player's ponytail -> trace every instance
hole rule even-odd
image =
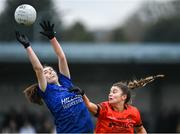
[[[163,75],[158,75],[154,76],[150,76],[143,79],[131,81],[128,83],[128,88],[132,90],[136,88],[140,88],[146,86],[146,84],[147,84],[154,81],[154,80],[158,78],[162,78],[165,76]]]
[[[43,105],[43,103],[42,99],[38,93],[37,90],[38,86],[37,82],[36,84],[34,84],[25,89],[24,92],[25,96],[28,100],[29,101],[32,103],[34,103],[39,105]]]
[[[150,76],[143,79],[131,81],[127,83],[128,82],[118,82],[113,84],[113,86],[117,86],[118,87],[122,90],[123,94],[127,95],[127,97],[125,101],[125,104],[129,102],[131,99],[131,91],[129,90],[132,90],[136,88],[140,88],[146,86],[146,84],[147,84],[154,81],[154,80],[158,78],[162,78],[165,76],[163,75],[157,75],[155,76]]]

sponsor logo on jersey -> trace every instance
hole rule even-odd
[[[66,109],[78,104],[83,102],[82,96],[80,95],[76,95],[74,96],[68,97],[61,99],[61,102],[64,109]]]

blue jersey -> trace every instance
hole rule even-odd
[[[69,92],[68,89],[69,88],[73,86],[71,79],[70,79],[65,76],[61,74],[59,76],[59,81],[61,84],[60,86],[53,84],[47,84],[47,86],[45,92],[44,92],[39,89],[38,90],[39,95],[41,96],[49,109],[54,117],[56,128],[57,133],[92,133],[93,131],[93,124],[89,112],[84,103],[81,95],[77,95],[74,93]]]

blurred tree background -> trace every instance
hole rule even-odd
[[[37,39],[37,35],[35,30],[36,30],[38,23],[35,23],[34,25],[27,27],[17,24],[14,19],[14,14],[15,10],[19,5],[24,4],[29,4],[33,6],[36,10],[37,12],[37,16],[38,16],[36,21],[38,22],[41,20],[47,19],[54,20],[56,19],[53,17],[57,16],[56,13],[57,14],[53,7],[53,5],[52,1],[48,0],[38,1],[40,0],[7,0],[5,4],[5,8],[1,14],[0,17],[0,28],[1,26],[0,39],[2,41],[14,41],[15,39],[14,35],[15,37],[14,31],[17,30],[24,31],[22,32],[28,33],[28,37],[33,40]],[[58,21],[59,23],[61,22],[60,18],[59,20],[55,20]],[[55,14],[55,15],[52,16],[52,14]],[[39,17],[41,18],[38,18]]]
[[[180,17],[179,13],[180,5],[180,0],[165,1],[167,2],[157,1],[145,1],[141,6],[134,14],[130,16],[124,24],[117,27],[108,31],[103,30],[99,31],[88,31],[82,22],[76,22],[71,26],[65,29],[62,23],[63,21],[61,16],[64,15],[60,12],[57,13],[53,1],[49,0],[42,0],[44,1],[36,0],[8,0],[5,4],[5,8],[0,15],[0,28],[1,26],[0,39],[2,41],[15,41],[14,35],[14,31],[19,30],[28,33],[30,40],[37,41],[48,41],[43,39],[39,33],[41,30],[38,23],[42,20],[50,20],[54,22],[56,27],[55,28],[58,33],[57,37],[64,41],[71,42],[171,42],[175,43],[180,41]],[[17,24],[14,19],[14,12],[18,5],[25,3],[34,6],[37,11],[37,18],[36,23],[29,27],[25,27]]]
[[[46,41],[39,33],[41,30],[39,23],[43,20],[51,20],[54,24],[55,22],[55,27],[56,31],[61,32],[57,34],[57,38],[63,38],[63,41],[92,41],[93,37],[91,33],[86,31],[85,27],[80,23],[76,23],[71,27],[67,29],[63,29],[61,17],[57,17],[57,16],[61,16],[61,13],[56,11],[54,5],[54,3],[50,0],[42,0],[44,1],[36,0],[7,0],[5,4],[5,8],[1,14],[0,15],[0,28],[1,26],[0,39],[2,41],[13,41],[15,40],[15,36],[14,32],[15,30],[19,30],[26,34],[27,34],[30,39],[30,40],[37,41],[42,40]],[[14,19],[14,13],[16,8],[20,5],[25,3],[31,5],[36,9],[37,13],[37,18],[36,23],[35,23],[31,26],[25,26],[17,24]]]
[[[79,22],[76,22],[75,24],[68,28],[63,30],[62,34],[63,40],[63,41],[67,41],[82,42],[86,42],[93,41],[94,39],[93,34],[90,32],[88,32],[83,24]]]
[[[168,1],[164,2],[160,1],[149,1],[144,2],[138,10],[131,16],[129,18],[123,26],[118,28],[120,30],[115,29],[111,32],[113,32],[112,41],[118,42],[116,41],[135,42],[179,42],[180,40],[180,36],[179,38],[180,32],[180,15],[179,11],[180,7],[180,1],[178,0],[171,0],[173,1]],[[120,36],[117,35],[121,32]]]

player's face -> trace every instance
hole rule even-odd
[[[57,74],[52,67],[45,67],[43,70],[45,76],[48,83],[56,83],[54,84],[58,83],[58,78]]]
[[[124,102],[127,96],[123,94],[122,90],[118,87],[116,86],[112,86],[110,90],[110,91],[108,99],[110,104],[115,104]]]

